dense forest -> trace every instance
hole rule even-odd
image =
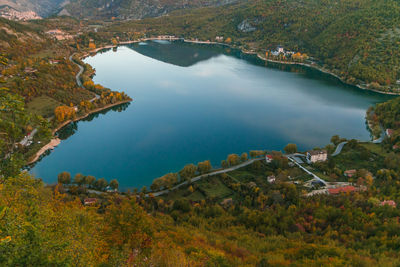
[[[177,11],[159,18],[116,22],[110,26],[100,29],[98,36],[118,36],[124,40],[132,39],[139,35],[154,36],[167,34],[190,39],[194,39],[215,41],[217,36],[224,37],[225,42],[247,49],[252,49],[263,55],[267,52],[275,50],[279,44],[289,51],[305,53],[311,57],[311,62],[324,69],[332,72],[349,83],[383,91],[392,91],[397,92],[399,88],[396,82],[400,79],[398,58],[400,54],[399,46],[400,38],[398,25],[400,17],[400,6],[398,1],[343,1],[333,0],[319,1],[315,0],[299,1],[295,0],[273,1],[253,0],[222,7]]]
[[[116,266],[322,266],[396,266],[400,263],[399,254],[399,221],[400,211],[396,206],[382,203],[399,203],[399,172],[389,159],[394,156],[378,147],[351,141],[339,158],[314,166],[328,173],[336,173],[338,169],[348,166],[364,167],[369,169],[359,169],[351,180],[366,189],[361,191],[336,195],[323,195],[305,196],[303,187],[290,181],[291,177],[303,178],[301,171],[292,165],[278,152],[273,152],[274,158],[270,164],[261,161],[231,173],[209,177],[205,180],[189,184],[175,192],[156,198],[145,189],[122,193],[112,191],[99,194],[92,191],[106,187],[106,180],[78,174],[73,178],[67,173],[59,174],[59,185],[46,186],[40,181],[24,173],[0,179],[0,262],[2,266],[39,265]],[[197,170],[186,166],[176,177],[194,175]],[[247,158],[229,155],[226,164],[234,165]],[[201,162],[198,171],[209,173],[210,167],[206,162]],[[364,164],[363,155],[374,159],[376,165]],[[272,183],[266,180],[269,175],[276,175],[276,181]],[[114,180],[109,183],[117,188],[118,183]],[[341,141],[334,136],[333,142]]]

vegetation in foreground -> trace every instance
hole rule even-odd
[[[146,191],[119,193],[112,191],[99,193],[107,184],[106,180],[77,174],[72,181],[70,173],[59,174],[59,185],[48,186],[24,173],[0,179],[0,261],[2,266],[30,265],[121,266],[271,266],[301,265],[318,266],[324,265],[339,266],[396,266],[400,263],[398,242],[400,210],[395,206],[381,203],[399,203],[399,170],[391,169],[390,154],[388,150],[385,156],[375,152],[374,148],[353,142],[336,158],[312,167],[339,181],[345,179],[366,189],[337,195],[328,194],[304,196],[311,189],[306,187],[307,175],[295,166],[289,164],[288,159],[275,151],[271,164],[261,161],[229,173],[210,177],[188,185],[161,197],[145,196]],[[342,171],[350,166],[360,168],[364,165],[353,165],[366,153],[377,163],[368,169],[358,169],[356,175],[346,179]],[[112,189],[119,186],[115,180],[109,183]],[[191,168],[186,168],[180,175],[187,175]],[[273,183],[267,179],[272,176],[277,177]],[[341,172],[340,178],[334,176]]]

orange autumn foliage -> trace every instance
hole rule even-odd
[[[57,120],[57,121],[62,122],[68,119],[71,119],[75,117],[76,116],[76,112],[74,107],[63,106],[59,106],[55,109],[54,113]]]

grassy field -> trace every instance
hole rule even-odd
[[[385,157],[389,154],[380,144],[376,144],[368,142],[369,143],[361,143],[360,145],[364,147],[373,153],[374,153],[383,157]]]
[[[211,178],[200,181],[197,185],[198,190],[204,194],[206,198],[224,198],[232,194],[233,192],[226,186],[223,183],[219,178],[219,177],[216,176]]]
[[[55,100],[54,99],[44,95],[43,96],[37,97],[35,98],[27,104],[27,110],[34,114],[40,115],[46,118],[48,118],[54,115],[54,109],[58,106],[63,105],[62,103]]]

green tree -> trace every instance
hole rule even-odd
[[[333,143],[335,145],[336,145],[341,142],[339,141],[341,140],[339,136],[340,135],[335,135],[333,136],[332,136],[330,140],[332,144]]]
[[[265,153],[265,151],[261,150],[251,150],[250,153],[249,152],[251,158],[255,158],[261,156],[263,156]]]
[[[193,164],[189,164],[185,166],[184,167],[179,173],[180,176],[184,179],[190,182],[191,178],[193,178],[194,177],[197,170],[197,167]]]
[[[71,182],[71,174],[68,172],[63,172],[58,175],[58,183],[66,185],[64,184],[70,184]]]
[[[119,185],[119,182],[115,179],[114,179],[110,181],[109,186],[113,189],[118,189]]]
[[[75,183],[80,186],[83,184],[84,184],[85,180],[84,174],[83,176],[81,173],[79,173],[75,175],[74,179],[74,183]]]
[[[290,154],[296,153],[298,151],[297,149],[297,145],[295,144],[287,144],[284,148],[285,153]]]
[[[222,160],[221,163],[221,167],[224,168],[228,168],[229,166],[226,160]]]
[[[248,160],[248,154],[246,153],[242,153],[240,158],[242,162],[244,162]]]
[[[165,186],[170,189],[173,185],[177,183],[178,179],[178,175],[175,173],[169,173],[163,176],[163,177],[165,181]]]
[[[198,167],[197,168],[199,173],[202,174],[209,172],[212,168],[211,162],[208,160],[201,162],[198,163]]]
[[[107,182],[104,178],[102,178],[98,179],[95,183],[95,188],[99,190],[103,190],[107,187],[108,183]]]
[[[86,176],[84,180],[85,184],[86,184],[90,187],[92,187],[94,184],[96,180],[97,179],[93,176],[91,175],[87,175],[89,176]]]
[[[191,207],[189,201],[187,199],[181,198],[183,199],[179,199],[175,201],[174,201],[172,209],[175,210],[177,210],[186,213],[190,211],[191,209]]]
[[[240,162],[240,157],[236,154],[230,154],[229,156],[228,154],[227,160],[226,160],[229,166],[234,166],[239,164]]]

